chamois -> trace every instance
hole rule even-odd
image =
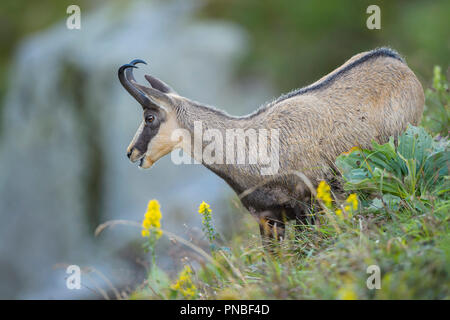
[[[242,203],[259,222],[261,235],[283,237],[285,220],[294,219],[304,222],[308,212],[312,190],[322,180],[326,180],[335,188],[339,189],[339,184],[335,179],[338,170],[334,167],[335,158],[355,146],[370,148],[371,142],[386,143],[391,135],[395,137],[403,132],[409,123],[417,125],[421,118],[424,105],[424,94],[421,84],[397,52],[388,48],[380,48],[357,54],[335,70],[308,86],[288,93],[248,115],[240,117],[231,116],[222,111],[181,96],[159,79],[145,75],[150,87],[138,84],[134,78],[132,71],[141,60],[134,60],[118,69],[119,80],[125,88],[143,107],[143,120],[126,153],[132,162],[140,161],[140,167],[148,168],[161,157],[178,148],[203,164],[227,182],[240,197]],[[270,177],[260,174],[261,163],[206,163],[191,147],[192,143],[200,143],[203,148],[209,144],[195,136],[195,121],[202,122],[202,130],[214,129],[223,134],[227,129],[262,130],[278,129],[278,141],[269,138],[269,144],[278,147],[278,173]],[[184,130],[194,135],[194,139],[173,135],[176,130]],[[246,140],[245,147],[249,154],[256,152],[255,145]]]

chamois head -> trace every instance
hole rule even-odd
[[[118,71],[118,76],[121,83],[124,87],[140,104],[143,110],[143,120],[127,149],[127,156],[133,162],[140,161],[139,167],[144,168],[150,168],[156,161],[176,148],[180,141],[172,141],[171,137],[173,130],[178,129],[175,113],[175,107],[179,101],[177,94],[167,85],[160,80],[148,75],[145,76],[146,80],[150,83],[150,87],[144,86],[137,83],[133,75],[133,70],[139,62],[146,64],[143,60],[133,60],[133,61],[120,67]]]

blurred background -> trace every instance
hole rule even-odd
[[[0,298],[45,299],[102,298],[94,287],[110,290],[109,280],[116,289],[131,290],[145,278],[145,260],[141,248],[139,229],[116,226],[95,237],[93,232],[100,223],[115,219],[142,221],[148,200],[157,198],[161,204],[163,228],[193,239],[202,220],[196,209],[203,200],[213,207],[216,226],[226,239],[244,212],[237,209],[232,190],[221,180],[200,165],[175,166],[167,155],[150,170],[140,170],[126,159],[126,148],[141,120],[141,108],[120,85],[116,75],[118,67],[138,57],[150,63],[136,72],[138,80],[142,81],[144,73],[152,74],[168,83],[182,95],[223,109],[235,115],[245,114],[284,92],[309,84],[339,66],[354,54],[381,46],[389,46],[400,52],[426,88],[430,85],[433,65],[441,65],[448,74],[450,46],[450,1],[332,1],[201,0],[127,1],[3,0],[0,5],[0,206]],[[65,267],[72,263],[84,268],[91,281],[80,290],[67,290]],[[158,262],[167,270],[174,268],[179,257],[167,240],[160,245]],[[81,9],[81,30],[71,30],[66,27],[67,7],[76,3]],[[366,7],[376,3],[381,9],[381,30],[368,30]]]

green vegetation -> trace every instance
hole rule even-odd
[[[426,211],[449,194],[449,185],[447,164],[450,160],[449,144],[447,139],[434,140],[423,128],[409,126],[405,133],[399,136],[397,149],[392,137],[388,143],[380,145],[373,141],[373,150],[362,150],[355,147],[350,153],[340,155],[335,162],[341,170],[343,177],[346,182],[345,189],[362,192],[365,197],[370,199],[378,195],[390,200],[391,205],[399,205],[403,203],[406,208],[413,208],[422,211]],[[370,204],[376,207],[380,200],[376,197]]]
[[[423,83],[432,76],[432,67],[436,64],[441,65],[446,70],[450,53],[447,39],[450,39],[450,26],[447,14],[450,10],[450,2],[445,0],[427,1],[408,0],[396,1],[360,1],[346,0],[336,1],[332,0],[312,1],[289,0],[277,1],[245,0],[204,0],[205,5],[202,11],[202,17],[218,19],[223,19],[239,24],[249,35],[249,51],[240,59],[239,74],[246,76],[253,74],[257,76],[269,76],[282,92],[288,92],[294,88],[312,83],[338,66],[355,54],[364,51],[383,46],[390,46],[404,56],[410,67]],[[381,8],[381,30],[366,29],[367,7],[373,3]]]
[[[446,78],[442,73],[440,66],[434,66],[434,74],[432,88],[430,88],[425,91],[426,97],[426,102],[423,120],[423,125],[433,132],[438,133],[443,136],[448,136],[450,125],[450,99],[448,83]]]
[[[442,137],[443,127],[434,124],[427,128],[410,126],[394,144],[394,139],[383,145],[373,144],[373,150],[354,148],[337,159],[336,164],[341,171],[345,188],[350,193],[345,201],[339,200],[332,194],[328,185],[324,181],[318,186],[316,198],[321,205],[315,212],[315,224],[296,226],[301,232],[295,232],[292,224],[288,226],[284,241],[272,243],[274,251],[271,255],[261,246],[256,224],[251,216],[242,212],[235,212],[234,233],[227,242],[213,235],[212,210],[205,202],[200,205],[199,212],[203,216],[203,231],[211,245],[209,254],[202,249],[191,244],[191,248],[201,259],[185,259],[183,269],[177,278],[172,280],[156,266],[150,273],[148,280],[130,297],[136,299],[150,298],[183,299],[450,299],[450,234],[449,230],[450,186],[448,171],[450,157],[448,137]],[[430,118],[445,111],[448,118],[448,83],[438,74],[439,68],[435,68],[434,88],[427,95],[427,113]],[[372,273],[368,267],[373,265],[378,266],[381,272],[381,289],[368,289],[367,282]],[[431,104],[437,95],[447,105]],[[430,129],[437,130],[435,139],[426,131]],[[426,118],[423,123],[431,123]]]

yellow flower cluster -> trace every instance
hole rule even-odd
[[[175,290],[179,292],[184,296],[188,298],[191,298],[195,296],[197,288],[196,287],[193,283],[192,280],[192,269],[187,265],[185,265],[183,270],[181,272],[178,279],[175,284],[171,285],[171,289]]]
[[[319,186],[317,188],[317,198],[322,201],[328,207],[330,207],[332,202],[332,200],[330,190],[330,186],[325,181],[321,181],[319,184]]]
[[[322,201],[326,207],[331,208],[332,203],[333,199],[332,199],[330,190],[331,190],[330,186],[328,185],[326,181],[321,181],[317,188],[317,199]],[[348,217],[352,217],[352,212],[358,209],[359,204],[357,195],[354,193],[349,195],[345,202],[344,211],[348,213]],[[344,218],[343,211],[342,209],[336,209],[335,214],[340,218]]]
[[[353,210],[357,210],[358,208],[358,198],[356,194],[354,193],[352,194],[350,194],[346,200],[347,203],[351,205],[351,207]],[[346,205],[346,211],[347,209],[348,205],[347,207]]]
[[[152,231],[156,235],[156,239],[159,239],[161,237],[162,233],[160,221],[161,217],[162,217],[159,204],[157,200],[151,200],[148,204],[147,211],[146,211],[144,220],[142,221],[142,225],[143,229],[141,233],[142,237],[149,237]]]
[[[339,299],[344,300],[355,300],[357,299],[357,295],[352,286],[347,285],[347,286],[342,287],[338,290],[337,294]]]
[[[200,205],[198,211],[200,214],[204,214],[211,213],[210,205],[203,201]]]
[[[203,201],[199,206],[198,211],[202,216],[202,229],[209,240],[211,245],[212,245],[212,243],[215,239],[215,233],[212,222],[212,218],[211,216],[212,210],[210,209],[210,205]]]
[[[354,278],[348,275],[344,275],[338,280],[341,280],[341,285],[339,289],[338,289],[336,293],[337,295],[337,299],[344,300],[354,300],[358,299],[358,296],[356,290],[355,292],[356,287]]]
[[[348,217],[352,217],[352,211],[357,210],[358,208],[358,204],[359,204],[357,195],[354,193],[352,194],[350,194],[346,200],[346,203],[344,207],[345,212],[349,213],[348,214]],[[335,213],[339,218],[343,218],[343,212],[341,209],[337,209]]]

